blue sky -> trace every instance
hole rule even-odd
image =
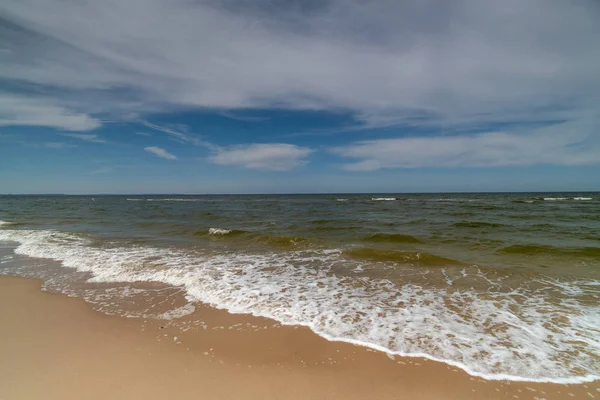
[[[511,0],[504,2],[473,0],[392,1],[328,0],[187,1],[137,0],[95,2],[90,0],[64,1],[9,0],[0,6],[0,193],[247,193],[600,190],[600,12],[597,1]]]

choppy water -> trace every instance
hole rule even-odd
[[[600,193],[513,194],[316,195],[278,196],[116,196],[0,197],[0,241],[22,255],[59,260],[64,268],[64,282],[76,282],[67,275],[76,272],[93,282],[160,282],[184,288],[190,304],[163,313],[171,318],[193,309],[193,302],[202,302],[234,312],[270,317],[285,324],[305,325],[325,338],[361,344],[393,354],[425,357],[461,367],[471,374],[487,378],[567,383],[600,380]],[[22,270],[11,268],[8,260],[0,260],[0,274],[20,274]],[[46,277],[43,263],[32,270]]]

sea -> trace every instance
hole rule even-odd
[[[495,193],[250,195],[0,196],[0,274],[42,278],[51,289],[83,298],[106,312],[131,317],[175,319],[193,312],[196,304],[204,304],[236,313],[266,317],[285,325],[305,326],[328,340],[349,342],[393,355],[427,358],[461,368],[469,374],[491,380],[572,383],[600,380],[600,193]],[[147,313],[158,284],[184,292],[185,302]],[[142,293],[145,306],[136,313],[135,299]]]

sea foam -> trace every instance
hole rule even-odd
[[[228,229],[218,228],[209,228],[208,233],[210,235],[226,235],[232,232],[232,231]]]
[[[598,299],[597,282],[560,280],[545,278],[534,283],[532,278],[509,290],[493,275],[483,277],[489,281],[489,290],[480,292],[459,283],[471,275],[486,274],[483,270],[463,268],[451,278],[444,269],[444,277],[453,284],[441,288],[427,287],[413,283],[395,284],[388,280],[335,274],[334,269],[342,262],[351,270],[365,264],[343,259],[339,251],[292,251],[254,254],[234,251],[202,252],[172,248],[138,247],[97,248],[85,237],[54,231],[4,230],[0,231],[0,240],[19,242],[15,252],[29,256],[59,260],[64,266],[93,273],[92,282],[161,282],[184,288],[188,298],[236,313],[243,313],[272,318],[286,325],[303,325],[329,340],[349,342],[395,355],[428,358],[461,368],[472,375],[488,379],[566,383],[586,382],[600,379],[600,309],[590,298]]]

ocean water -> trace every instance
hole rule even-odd
[[[176,304],[149,317],[173,319],[192,312],[199,301],[232,312],[268,317],[285,324],[306,326],[327,339],[354,343],[396,355],[423,357],[451,364],[482,378],[564,383],[600,380],[600,193],[503,193],[499,194],[254,195],[242,196],[0,196],[0,245],[5,251],[0,259],[0,274],[36,276],[52,281],[57,288],[72,295],[80,284],[120,284],[118,292],[107,290],[84,296],[90,302],[114,296],[113,303],[124,302],[144,290],[126,284],[159,283],[185,291],[186,304]],[[43,260],[59,261],[58,267]]]

